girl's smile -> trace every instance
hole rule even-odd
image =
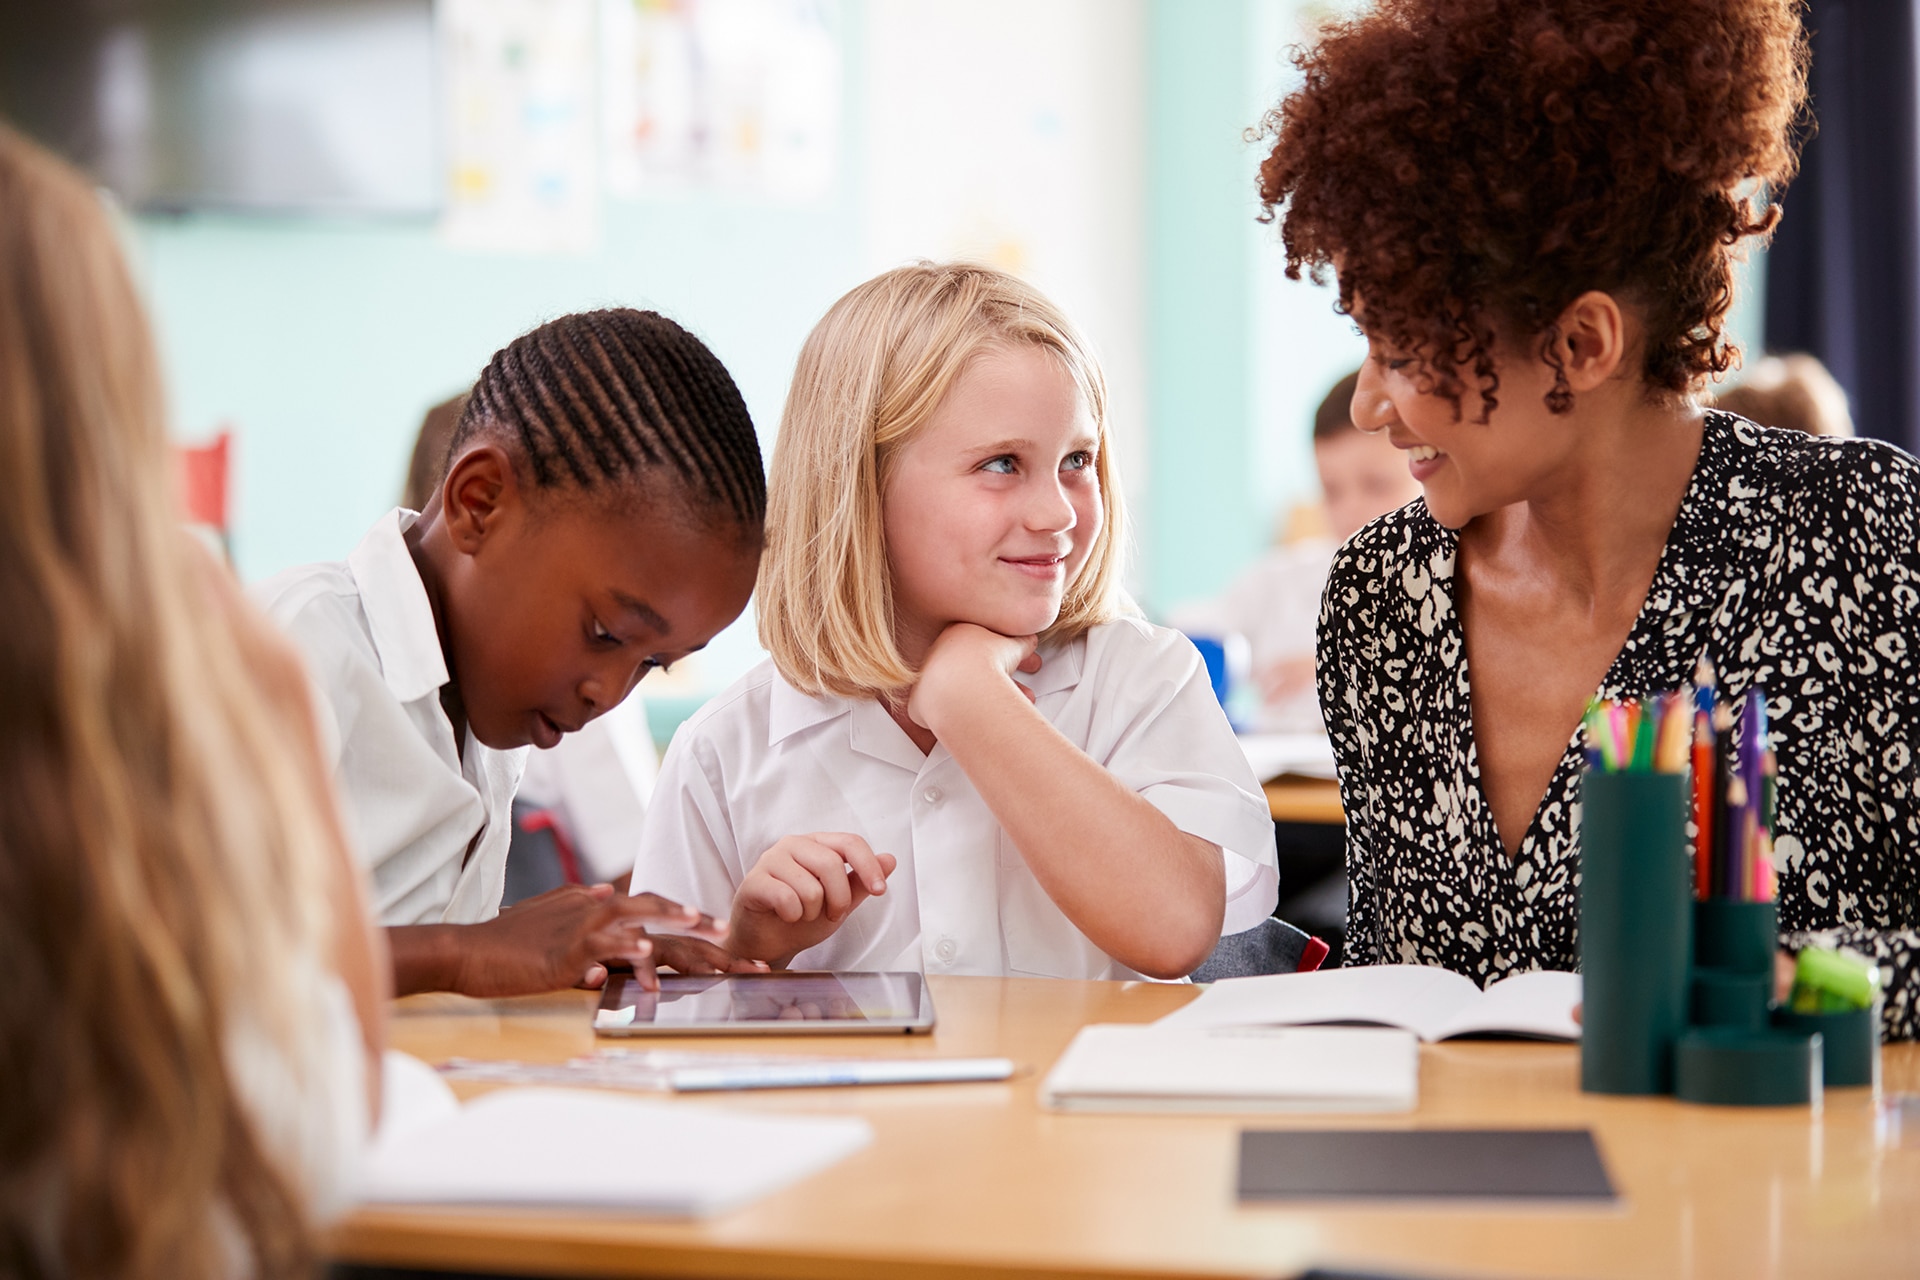
[[[906,661],[916,664],[947,625],[966,621],[1009,636],[1035,635],[1054,624],[1069,586],[1086,563],[1104,521],[1096,463],[1099,437],[1078,385],[1057,356],[1043,347],[1023,345],[990,349],[973,360],[927,420],[890,461],[884,482],[883,521],[895,610],[896,640]]]

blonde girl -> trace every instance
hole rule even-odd
[[[218,566],[179,530],[154,350],[104,211],[80,176],[0,126],[0,616],[0,1075],[7,1093],[0,1133],[0,1270],[8,1274],[129,1278],[311,1275],[311,1221],[338,1205],[371,1115],[381,1011],[377,962],[320,759],[303,674]]]
[[[1189,643],[1134,617],[1121,591],[1124,514],[1111,451],[1104,380],[1086,342],[1057,308],[1018,278],[976,266],[924,264],[888,272],[842,297],[806,340],[789,395],[770,476],[768,546],[757,583],[760,637],[773,658],[714,700],[674,738],[650,810],[633,884],[731,916],[730,951],[777,966],[1104,978],[1185,976],[1225,933],[1249,929],[1272,910],[1277,885],[1268,812]]]

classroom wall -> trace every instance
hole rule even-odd
[[[770,444],[795,354],[806,332],[834,298],[861,277],[858,113],[846,112],[839,180],[819,199],[773,208],[735,196],[695,192],[646,202],[606,201],[600,245],[591,252],[534,254],[468,251],[448,246],[432,223],[193,214],[130,219],[129,236],[160,336],[177,433],[192,440],[230,422],[237,432],[233,547],[242,576],[253,581],[296,563],[343,557],[378,515],[397,501],[414,433],[426,407],[467,387],[493,352],[514,336],[560,313],[609,305],[656,307],[700,334],[733,372],[766,445]],[[758,660],[750,616],[724,634],[682,674],[690,688],[721,682]],[[843,5],[843,51],[853,83],[862,56],[863,4]]]
[[[1339,6],[1303,0],[843,0],[838,11],[844,91],[838,174],[823,195],[780,206],[705,191],[605,203],[599,247],[584,253],[516,254],[455,249],[427,222],[188,215],[129,219],[127,234],[161,338],[178,434],[192,440],[230,422],[237,430],[234,548],[242,575],[254,580],[296,563],[342,557],[398,493],[413,434],[425,407],[465,387],[495,349],[513,336],[564,311],[614,304],[658,307],[702,334],[735,374],[768,448],[803,335],[836,296],[876,270],[918,257],[974,256],[1027,274],[1075,315],[1105,359],[1134,526],[1133,590],[1151,614],[1216,591],[1268,543],[1277,518],[1316,493],[1307,431],[1313,406],[1365,349],[1323,286],[1284,280],[1276,230],[1258,222],[1253,185],[1261,147],[1245,133],[1294,81],[1286,52]],[[759,659],[750,615],[649,694],[667,704],[666,724]],[[1758,337],[1757,290],[1742,291],[1735,335]]]
[[[1326,4],[1274,0],[1202,5],[1156,0],[1150,9],[1148,112],[1148,191],[1151,503],[1143,595],[1153,613],[1216,593],[1269,543],[1276,523],[1292,506],[1317,499],[1310,442],[1311,415],[1327,389],[1365,354],[1350,322],[1332,312],[1332,289],[1285,278],[1276,229],[1260,221],[1255,184],[1262,148],[1248,133],[1298,79],[1287,56],[1334,9]]]

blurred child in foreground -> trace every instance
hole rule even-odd
[[[181,528],[165,431],[157,355],[108,218],[85,178],[0,126],[0,611],[0,961],[0,1073],[8,1095],[0,1132],[0,1272],[10,1276],[289,1277],[313,1274],[313,1224],[344,1207],[375,1105],[386,969],[348,853],[301,665],[217,562]]]

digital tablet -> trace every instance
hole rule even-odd
[[[758,1034],[835,1034],[926,1033],[936,1023],[933,1006],[921,974],[910,972],[777,972],[765,974],[692,975],[661,973],[658,993],[643,989],[630,975],[610,974],[593,1022],[596,1033],[605,1036]]]

